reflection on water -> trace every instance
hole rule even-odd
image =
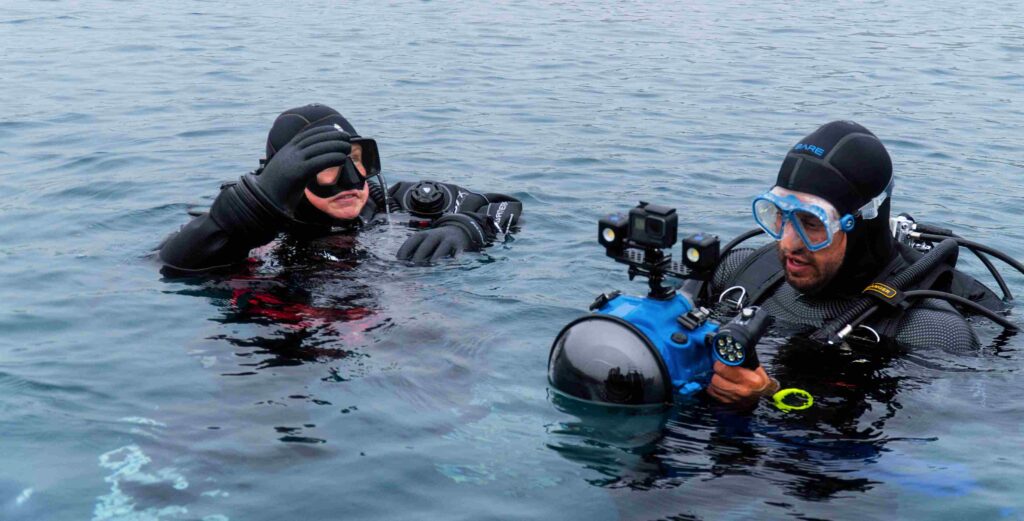
[[[260,326],[258,335],[241,337],[223,333],[209,337],[209,340],[223,341],[235,347],[242,371],[224,374],[234,376],[252,375],[262,369],[316,362],[348,359],[348,364],[356,365],[358,359],[367,355],[356,350],[366,344],[366,336],[393,323],[391,318],[381,313],[376,288],[384,274],[372,263],[362,266],[372,256],[358,244],[355,235],[331,235],[311,242],[287,238],[254,251],[255,255],[242,270],[233,269],[215,276],[191,277],[179,279],[189,285],[177,293],[205,298],[222,308],[222,317],[215,320],[225,326],[220,330],[232,330],[231,325],[255,324]],[[344,290],[324,292],[324,286]],[[176,280],[172,271],[165,270],[165,274]]]

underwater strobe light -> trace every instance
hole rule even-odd
[[[607,251],[621,254],[625,247],[624,242],[628,233],[628,223],[624,216],[620,214],[611,214],[599,221],[598,234],[598,242],[605,247]]]
[[[718,264],[720,249],[719,240],[718,236],[704,233],[697,233],[683,239],[682,246],[684,265],[695,274],[699,273],[711,275]]]
[[[738,366],[748,369],[755,369],[760,365],[755,347],[767,328],[769,319],[769,315],[758,307],[748,307],[741,310],[740,314],[719,329],[712,337],[710,343],[715,359],[729,366]]]

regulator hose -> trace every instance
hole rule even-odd
[[[957,240],[950,238],[942,238],[941,242],[934,247],[906,269],[895,275],[885,282],[886,285],[898,291],[918,282],[925,276],[958,251],[959,246]],[[871,296],[865,295],[852,303],[844,312],[825,323],[818,331],[811,335],[812,340],[833,345],[839,343],[853,328],[849,325],[855,322],[858,318],[862,321],[873,313],[870,309],[878,305],[878,300]]]
[[[990,273],[996,281],[1002,292],[1005,300],[1012,300],[1013,296],[1009,288],[1001,274],[995,267],[985,254],[976,247],[964,244],[959,240],[964,239],[948,229],[924,223],[915,223],[915,230],[927,238],[933,236],[949,237],[957,239],[964,246],[974,253]]]
[[[961,305],[991,320],[1009,331],[1018,332],[1020,327],[997,313],[975,302],[955,294],[945,292],[930,290],[912,290],[904,293],[904,298],[933,298],[945,300],[952,303]],[[873,315],[878,310],[880,306],[877,304],[868,309],[848,324],[851,331]]]
[[[929,290],[911,290],[904,293],[906,298],[934,298],[946,300],[966,307],[979,314],[984,316],[1008,330],[1015,332],[1019,330],[1018,326],[1004,317],[975,302],[951,293]]]
[[[1001,290],[1005,300],[1012,300],[1013,296],[1001,274],[995,267],[985,254],[973,248],[969,248],[978,258],[993,276]]]
[[[387,213],[399,211],[400,207],[397,201],[394,200],[387,192],[383,182],[379,183],[370,183],[369,191],[371,197],[377,205]]]
[[[1024,265],[1003,252],[976,242],[959,237],[951,237],[939,235],[921,233],[915,236],[926,240],[941,241],[948,239],[954,239],[958,244],[973,250],[979,251],[990,255],[1008,264],[1024,275]]]

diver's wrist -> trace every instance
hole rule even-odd
[[[261,235],[266,233],[279,231],[283,221],[282,216],[266,206],[260,198],[245,181],[243,176],[242,181],[231,185],[222,190],[211,206],[210,217],[226,232],[233,235]]]
[[[435,221],[432,227],[437,228],[443,226],[455,226],[465,232],[475,248],[480,248],[484,246],[488,243],[487,237],[484,231],[478,222],[468,215],[460,214],[446,214]]]
[[[780,390],[781,386],[780,382],[774,378],[769,375],[768,380],[762,388],[757,391],[757,394],[764,397],[770,397]]]

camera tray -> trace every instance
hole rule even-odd
[[[655,299],[664,300],[672,298],[675,293],[675,288],[665,286],[662,284],[666,276],[684,279],[692,278],[692,272],[680,263],[672,260],[672,255],[655,248],[625,248],[620,255],[609,255],[614,261],[629,265],[628,276],[630,281],[634,280],[638,276],[647,278],[650,290],[648,296]]]

